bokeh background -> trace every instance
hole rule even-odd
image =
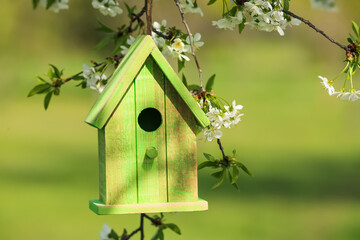
[[[360,102],[350,103],[328,96],[319,83],[318,75],[334,77],[343,69],[344,52],[304,25],[288,29],[282,38],[276,33],[260,33],[247,28],[241,36],[236,32],[218,30],[211,26],[211,20],[220,19],[221,9],[219,5],[205,6],[207,1],[198,1],[206,16],[187,15],[193,32],[201,32],[206,45],[197,53],[206,78],[216,72],[215,92],[230,101],[234,99],[245,107],[243,121],[235,128],[224,132],[223,143],[227,152],[237,149],[239,158],[252,170],[254,177],[240,176],[240,192],[226,185],[215,191],[209,190],[214,181],[208,174],[212,171],[202,170],[199,175],[199,195],[210,203],[207,212],[168,214],[166,219],[179,225],[183,233],[181,237],[166,231],[166,239],[181,239],[306,240],[360,240],[360,126]],[[42,9],[32,10],[31,1],[2,0],[0,11],[0,194],[0,239],[98,239],[102,224],[106,223],[119,232],[125,227],[131,230],[137,228],[139,219],[138,215],[97,216],[88,209],[88,200],[98,198],[97,131],[83,122],[98,94],[92,91],[75,88],[73,82],[64,86],[61,95],[53,98],[48,111],[43,110],[43,96],[25,97],[37,82],[34,76],[46,74],[49,63],[65,68],[65,75],[71,75],[81,70],[82,63],[101,59],[109,54],[109,49],[98,52],[93,49],[102,35],[95,32],[97,17],[115,27],[126,21],[124,16],[110,19],[99,14],[88,1],[70,1],[70,10],[56,14]],[[347,35],[351,30],[351,20],[359,21],[360,2],[356,0],[337,1],[339,12],[326,12],[312,9],[308,0],[291,0],[291,10],[312,21],[336,39],[345,44]],[[169,25],[181,26],[179,16],[172,1],[154,0],[154,20],[168,19]],[[198,159],[203,160],[202,152],[220,155],[216,145],[199,140]],[[198,77],[192,61],[185,70],[189,80],[195,83]],[[148,237],[154,233],[154,229],[147,223],[146,232]],[[142,1],[130,1],[140,5]]]

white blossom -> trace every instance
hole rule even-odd
[[[209,126],[203,130],[205,138],[209,141],[216,139],[220,139],[222,136],[221,127],[230,128],[240,122],[243,115],[240,111],[244,107],[241,105],[237,105],[235,100],[233,101],[231,106],[224,106],[224,108],[220,109],[216,107],[212,106],[211,102],[208,100],[203,101],[201,98],[199,105],[204,111],[205,108],[206,115],[210,122]]]
[[[226,29],[233,30],[234,29],[236,25],[240,24],[243,20],[243,16],[242,12],[239,11],[235,17],[227,16],[217,21],[212,21],[212,25],[217,27],[218,28],[222,29]]]
[[[211,141],[215,139],[219,139],[221,138],[223,134],[220,130],[212,129],[205,129],[204,131],[204,135],[208,141]]]
[[[104,224],[103,225],[103,229],[101,233],[100,231],[100,239],[103,240],[108,240],[110,239],[109,236],[112,230],[108,225]]]
[[[169,46],[167,45],[164,49],[164,53],[169,55],[180,60],[180,61],[187,60],[185,61],[190,61],[190,60],[184,53],[185,49],[185,45],[180,38],[176,38],[172,44],[173,45]]]
[[[100,12],[104,15],[108,15],[112,17],[114,17],[119,14],[122,14],[123,10],[119,7],[119,2],[118,4],[117,0],[93,0],[92,5],[95,9],[99,9]]]
[[[193,0],[180,0],[180,5],[184,13],[198,13],[202,16],[203,16],[203,12],[202,11],[199,7],[195,7],[193,2],[191,1]]]
[[[288,19],[284,17],[284,15],[280,0],[276,0],[272,1],[268,0],[250,0],[245,2],[241,11],[238,11],[237,16],[232,16],[226,15],[221,19],[217,21],[213,21],[211,24],[219,28],[232,30],[245,19],[245,25],[249,26],[254,29],[261,31],[271,32],[273,31],[277,32],[282,36],[284,35],[284,31],[287,26],[297,26],[302,22],[299,20],[294,18]]]
[[[53,11],[53,12],[57,13],[61,10],[69,9],[68,2],[68,0],[57,0],[50,6],[49,10]],[[42,5],[45,9],[47,6],[47,4],[48,0],[40,0],[40,5]]]
[[[331,96],[335,94],[335,89],[333,85],[333,82],[327,79],[326,77],[318,76],[322,81],[321,82],[321,83],[326,90],[327,90],[329,95]]]
[[[134,43],[135,39],[135,38],[130,35],[126,42],[128,46],[120,46],[121,50],[122,48],[121,54],[124,55],[128,52],[129,47]]]
[[[194,50],[196,50],[203,46],[204,44],[204,42],[200,41],[201,37],[201,34],[200,33],[196,33],[193,37],[193,42]],[[191,52],[190,38],[189,35],[186,39],[187,46],[186,44],[185,46],[185,51],[187,52]]]
[[[83,64],[83,75],[86,80],[87,84],[87,88],[88,87],[98,92],[99,93],[101,93],[105,87],[105,85],[101,82],[107,79],[104,73],[100,76],[96,71],[94,67],[90,67],[86,64]]]
[[[153,24],[153,27],[158,31],[162,31],[162,29],[166,28],[167,23],[166,19],[163,19],[161,23],[161,24],[155,21]]]
[[[360,99],[360,90],[351,89],[349,92],[344,89],[341,89],[340,92],[336,92],[335,94],[338,94],[337,97],[338,98],[342,99],[340,100],[356,101]]]
[[[164,48],[166,44],[166,40],[162,37],[157,34],[158,33],[152,32],[152,37],[156,45],[159,49],[163,49]],[[165,31],[167,22],[164,18],[164,20],[162,20],[161,24],[155,21],[153,24],[153,28],[157,31],[164,34],[165,36]]]

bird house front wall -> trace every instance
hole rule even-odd
[[[137,139],[137,155],[138,177],[138,203],[156,203],[167,202],[167,181],[166,158],[166,123],[164,117],[166,115],[165,111],[164,92],[164,76],[150,56],[146,61],[135,80],[136,98],[136,110],[137,116],[136,121],[138,122],[136,131]],[[143,111],[150,108],[153,109],[161,114],[161,119],[160,126],[156,126],[156,130],[152,131],[146,130],[146,128],[143,129],[139,123],[139,114]],[[156,158],[152,159],[147,156],[146,151],[150,148],[155,148],[158,154]],[[151,121],[151,114],[146,120]]]
[[[196,149],[196,121],[192,113],[152,58],[150,56],[144,64],[104,128],[99,131],[100,187],[100,201],[108,205],[178,202],[198,201]],[[147,155],[148,149],[156,149],[156,158]],[[159,123],[158,114],[161,119]]]

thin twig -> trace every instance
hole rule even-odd
[[[144,228],[142,227],[140,231],[142,232],[140,232],[141,236],[141,240],[145,239],[144,238]],[[144,215],[142,212],[141,217],[140,225],[143,226],[144,218],[145,213]]]
[[[146,214],[145,213],[141,213],[140,218],[140,226],[136,229],[130,234],[126,237],[126,240],[130,239],[132,237],[139,232],[140,232],[140,239],[143,240],[144,240],[144,218],[146,218],[152,222],[155,225],[159,224],[159,223],[156,219],[152,218]]]
[[[152,35],[152,6],[153,8],[152,0],[146,0],[146,13],[147,29],[147,35]]]
[[[347,51],[347,47],[339,43],[333,39],[328,36],[325,32],[321,30],[311,23],[310,21],[303,18],[299,16],[298,16],[290,11],[285,10],[281,10],[288,15],[293,17],[301,21],[322,35],[331,42],[335,44],[344,50]]]
[[[192,54],[196,64],[199,74],[200,85],[203,92],[204,90],[205,92],[204,84],[203,86],[202,74],[202,70],[200,67],[199,63],[195,54],[195,51],[193,41],[193,37],[189,27],[184,16],[184,13],[181,7],[179,0],[174,0],[179,10],[182,20],[183,24],[184,24],[189,35],[191,50]]]
[[[82,73],[83,75],[83,71],[82,71],[78,73],[73,75],[73,76],[70,77],[65,79],[64,82],[65,83],[73,79],[74,78],[75,78],[81,75]],[[98,67],[103,65],[107,62],[106,61],[99,63],[95,63],[93,67]]]
[[[222,153],[223,159],[224,161],[226,158],[226,157],[222,144],[220,139],[217,139],[217,142]]]

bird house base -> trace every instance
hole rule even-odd
[[[208,203],[204,200],[200,199],[195,202],[183,202],[161,203],[138,204],[118,205],[106,205],[98,200],[92,200],[89,202],[89,206],[92,211],[99,215],[118,214],[146,213],[172,212],[196,211],[203,211],[208,209]]]

